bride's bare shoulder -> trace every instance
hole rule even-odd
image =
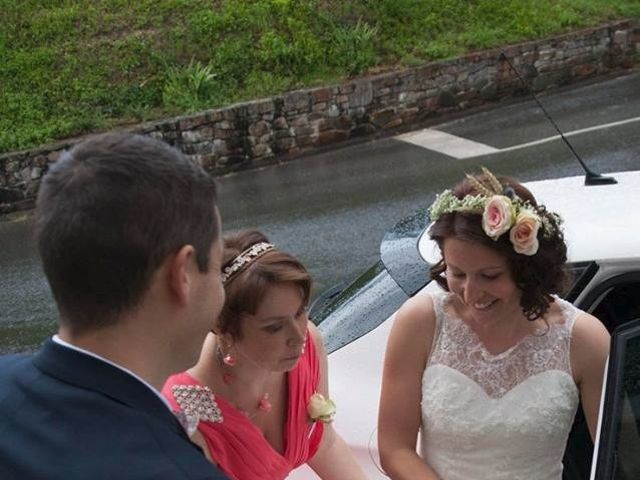
[[[433,297],[428,294],[419,294],[407,300],[396,313],[392,330],[389,340],[389,345],[395,350],[404,352],[406,354],[410,353],[426,357],[435,332],[436,320],[434,301]]]

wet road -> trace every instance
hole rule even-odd
[[[429,144],[420,147],[419,134],[371,141],[265,168],[221,177],[221,206],[225,231],[260,227],[278,246],[300,257],[315,277],[317,293],[334,284],[354,277],[377,259],[379,243],[384,233],[402,217],[431,202],[435,193],[459,180],[464,171],[475,171],[482,164],[496,172],[530,180],[582,174],[579,165],[562,141],[551,139],[556,133],[534,101],[498,106],[488,110],[430,127],[471,149],[471,153],[458,159]],[[544,96],[540,99],[584,160],[593,170],[605,172],[640,169],[640,73],[629,75]],[[53,329],[54,308],[35,256],[29,220],[0,224],[0,352],[32,348]]]

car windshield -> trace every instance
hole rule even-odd
[[[381,261],[379,261],[352,283],[343,291],[325,305],[316,313],[312,310],[312,321],[319,325],[325,344],[326,349],[330,353],[346,345],[371,331],[392,315],[399,306],[409,297],[388,274]]]
[[[425,209],[419,209],[399,222],[385,234],[380,246],[380,260],[345,288],[334,288],[324,292],[312,306],[310,314],[312,321],[320,326],[328,353],[334,351],[361,337],[378,326],[398,309],[403,302],[423,288],[430,280],[428,274],[428,264],[420,257],[417,247],[417,239],[425,228],[427,216]]]

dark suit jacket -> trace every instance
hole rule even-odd
[[[161,400],[146,386],[130,375],[102,361],[59,345],[49,339],[37,354],[0,357],[0,480],[59,479],[71,480],[128,479],[179,479],[216,480],[225,478],[188,439],[179,423]]]

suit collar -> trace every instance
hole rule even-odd
[[[172,413],[157,395],[146,385],[125,371],[100,359],[66,347],[56,343],[50,339],[45,342],[42,348],[34,357],[33,361],[36,367],[45,373],[62,381],[87,390],[92,390],[108,397],[115,401],[126,405],[168,422],[183,435],[184,431]]]
[[[151,385],[132,371],[114,362],[95,353],[69,343],[63,340],[56,334],[52,337],[52,341],[57,344],[72,350],[74,350],[86,355],[102,361],[118,369],[123,371],[143,384],[159,398],[165,404],[167,408],[171,410],[170,403]]]

